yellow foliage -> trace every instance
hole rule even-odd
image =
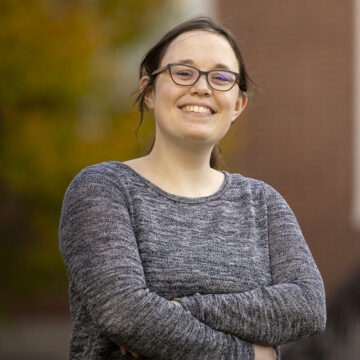
[[[140,155],[144,147],[137,140],[134,134],[139,118],[137,112],[129,107],[123,108],[117,102],[113,73],[117,70],[111,66],[119,66],[116,53],[124,47],[136,42],[154,27],[153,17],[165,5],[165,0],[121,1],[110,0],[94,1],[77,0],[69,1],[41,0],[1,0],[0,5],[0,79],[0,159],[1,163],[0,182],[0,192],[5,200],[0,206],[0,210],[9,209],[12,221],[2,219],[0,223],[5,241],[0,242],[0,259],[8,303],[2,305],[8,312],[13,298],[47,296],[50,288],[54,295],[66,293],[66,278],[63,265],[58,252],[57,231],[62,198],[67,186],[75,174],[85,166],[105,160],[123,160]],[[153,131],[150,120],[141,131],[145,143],[149,143]],[[94,70],[94,60],[99,53],[107,71]],[[93,107],[88,112],[84,111],[84,99],[89,99]],[[54,279],[58,285],[54,287]]]

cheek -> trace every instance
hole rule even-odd
[[[171,100],[174,96],[172,87],[168,85],[162,85],[161,83],[161,86],[157,86],[155,90],[155,105],[159,107],[169,106]]]
[[[236,106],[236,101],[235,101],[232,99],[227,99],[223,101],[222,102],[221,106],[222,108],[223,114],[230,118],[234,111]]]
[[[232,111],[236,110],[238,101],[238,95],[233,93],[231,97],[230,95],[228,101],[230,110]]]
[[[225,93],[226,97],[226,100],[231,110],[235,110],[236,107],[239,99],[240,98],[240,94],[239,89],[234,86],[229,92]]]
[[[227,92],[221,92],[213,94],[215,95],[214,101],[215,99],[218,103],[218,104],[223,112],[230,112],[234,110],[236,106],[237,99],[236,92],[233,92],[233,89]]]
[[[157,88],[155,94],[155,114],[156,112],[160,113],[165,110],[169,111],[172,110],[176,110],[179,99],[183,96],[186,89],[182,88],[179,88],[172,84],[168,84]]]

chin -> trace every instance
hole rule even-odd
[[[191,131],[193,132],[188,132],[182,135],[185,142],[190,142],[196,144],[208,145],[212,145],[216,142],[210,134],[205,132],[197,131]]]

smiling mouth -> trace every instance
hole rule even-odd
[[[214,112],[209,108],[204,106],[194,105],[186,105],[179,108],[184,111],[189,112],[197,113],[207,115],[212,115]]]

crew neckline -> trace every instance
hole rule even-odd
[[[144,183],[151,188],[161,195],[175,201],[179,202],[194,203],[198,203],[210,201],[215,199],[219,197],[223,192],[227,186],[230,181],[230,173],[224,170],[218,170],[224,174],[224,179],[220,187],[217,191],[212,194],[206,196],[196,197],[188,197],[174,194],[166,191],[161,188],[143,176],[131,167],[123,162],[118,161],[117,164],[118,164],[130,172],[138,178]]]

